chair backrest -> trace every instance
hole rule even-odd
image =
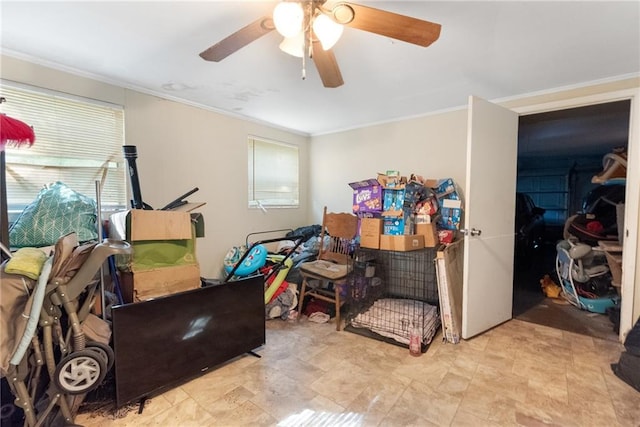
[[[325,205],[323,213],[323,221],[320,239],[320,246],[318,259],[328,260],[342,264],[348,264],[353,254],[352,242],[356,238],[358,230],[358,217],[350,213],[334,213],[328,212]]]

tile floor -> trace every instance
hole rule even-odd
[[[518,320],[512,320],[475,338],[456,345],[442,343],[439,334],[429,349],[418,357],[410,356],[408,349],[368,338],[346,331],[336,332],[334,323],[318,324],[302,320],[298,323],[276,320],[267,321],[267,344],[255,351],[263,357],[242,356],[196,379],[148,401],[142,414],[133,409],[120,418],[82,414],[76,416],[76,423],[86,426],[403,426],[640,426],[640,394],[613,374],[609,365],[618,361],[622,347],[619,343],[593,338]]]

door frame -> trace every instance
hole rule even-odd
[[[533,114],[625,100],[631,100],[628,148],[627,188],[640,188],[640,87],[602,93],[510,108],[521,115]],[[623,342],[627,334],[633,326],[635,320],[640,314],[640,285],[636,279],[636,262],[638,247],[638,233],[640,198],[640,191],[627,191],[625,198],[625,234],[623,244],[623,266],[621,291],[624,296],[621,302],[619,340]]]

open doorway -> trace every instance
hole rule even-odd
[[[519,319],[574,332],[614,341],[618,341],[615,320],[608,315],[582,310],[570,304],[564,298],[547,298],[542,291],[540,281],[546,274],[558,284],[555,265],[556,257],[556,244],[565,237],[565,226],[569,217],[585,210],[585,199],[601,185],[592,182],[592,178],[603,170],[603,157],[615,150],[626,150],[629,139],[630,101],[626,100],[521,116],[519,121],[517,186],[519,207],[530,204],[541,209],[533,213],[530,205],[525,211],[525,220],[521,211],[516,216],[517,227],[523,227],[522,222],[527,223],[526,235],[516,234],[516,253],[514,261],[514,288],[513,317]]]

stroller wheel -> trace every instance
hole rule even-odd
[[[110,371],[114,363],[115,359],[114,352],[110,346],[99,342],[95,342],[91,341],[86,343],[85,349],[89,350],[94,351],[99,354],[99,355],[105,363],[106,367],[106,372]]]
[[[56,367],[54,375],[54,380],[58,388],[65,393],[73,395],[86,393],[101,384],[105,377],[107,372],[105,363],[102,356],[97,351],[86,349],[69,354],[64,357]]]

